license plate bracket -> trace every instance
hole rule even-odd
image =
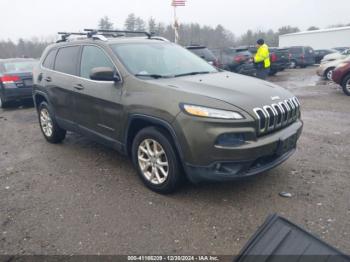
[[[294,134],[286,138],[280,140],[277,150],[277,155],[281,156],[285,154],[291,150],[296,148],[297,142],[297,134]]]

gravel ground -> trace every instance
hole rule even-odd
[[[47,144],[39,130],[35,110],[30,107],[14,107],[0,112],[0,254],[211,254],[228,255],[237,254],[250,237],[271,213],[277,213],[300,225],[345,252],[350,254],[350,158],[349,138],[350,134],[350,100],[335,85],[319,80],[315,75],[315,68],[286,70],[270,80],[288,88],[300,98],[303,108],[304,131],[296,154],[281,166],[254,179],[241,182],[195,186],[188,184],[179,193],[169,196],[158,195],[146,189],[137,177],[130,161],[117,153],[75,134],[70,133],[62,145]],[[292,198],[283,198],[278,195],[283,191],[291,193]]]

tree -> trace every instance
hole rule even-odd
[[[307,31],[313,31],[321,29],[315,26],[312,26],[308,28]]]
[[[156,22],[154,18],[152,16],[148,21],[148,31],[151,32],[156,32]]]
[[[280,28],[279,27],[277,34],[278,32],[278,35],[288,34],[293,33],[300,32],[300,29],[297,27],[288,26],[284,26]]]
[[[144,20],[139,17],[137,17],[135,21],[135,30],[138,31],[145,31],[145,24]]]
[[[131,13],[132,14],[129,14],[124,24],[125,30],[131,31],[135,31],[136,23],[136,19],[135,14]]]
[[[110,20],[108,16],[105,16],[99,20],[98,27],[100,29],[110,30],[113,29],[113,24]]]

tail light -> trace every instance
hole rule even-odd
[[[271,62],[276,62],[277,60],[277,55],[274,53],[272,53],[271,56]]]
[[[13,75],[5,75],[1,77],[0,78],[0,82],[2,82],[4,84],[8,84],[17,82],[21,81],[21,78],[19,76]]]
[[[293,59],[292,58],[292,54],[290,52],[288,58],[289,56],[289,60]]]
[[[243,62],[247,59],[246,56],[242,55],[237,55],[239,56],[234,57],[233,61],[234,59],[234,62],[240,63]]]
[[[305,58],[304,54],[302,54],[301,57],[302,60],[306,59]]]

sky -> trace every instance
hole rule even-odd
[[[134,13],[146,20],[150,17],[165,23],[173,22],[173,9],[170,4],[172,0],[0,0],[1,15],[0,32],[0,39],[11,39],[15,41],[19,38],[29,39],[33,37],[45,38],[54,37],[58,31],[78,31],[89,27],[96,28],[100,18],[106,15],[110,17],[115,26],[122,27],[126,18],[129,13]],[[313,25],[323,28],[333,24],[350,23],[350,0],[226,0],[187,0],[187,6],[177,8],[177,12],[180,23],[195,22],[204,25],[214,26],[221,24],[238,36],[249,29],[258,30],[277,29],[284,25],[298,26],[300,29],[304,30]]]

